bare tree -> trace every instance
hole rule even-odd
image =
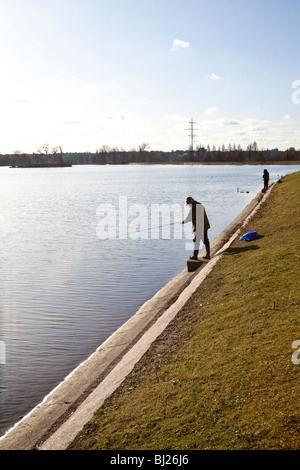
[[[49,151],[50,145],[47,143],[46,142],[43,146],[43,150],[46,155],[50,152]]]

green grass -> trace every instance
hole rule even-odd
[[[277,184],[264,204],[244,232],[256,228],[261,237],[251,242],[236,240],[217,264],[211,273],[169,326],[152,346],[122,385],[103,405],[72,444],[69,449],[145,450],[246,449],[300,449],[300,366],[292,362],[292,343],[300,338],[299,260],[300,254],[299,232],[300,224],[300,172],[283,178],[283,184]]]

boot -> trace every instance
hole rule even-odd
[[[208,243],[206,246],[206,255],[202,258],[206,259],[210,259],[210,246]]]
[[[190,256],[189,259],[194,260],[198,260],[198,250],[194,250],[193,256]]]

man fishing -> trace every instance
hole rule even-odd
[[[193,255],[189,257],[192,260],[197,260],[199,251],[200,240],[202,239],[206,249],[206,256],[202,257],[205,259],[210,259],[210,243],[208,237],[208,229],[210,228],[210,224],[204,207],[202,204],[195,200],[191,197],[187,197],[186,202],[187,205],[190,206],[190,210],[186,218],[181,222],[184,224],[191,221],[192,223],[192,228],[194,236],[193,240],[194,244],[194,251]]]
[[[263,179],[264,185],[263,192],[267,191],[269,184],[269,173],[267,169],[264,169],[263,175]]]

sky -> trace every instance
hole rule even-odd
[[[0,153],[37,152],[46,143],[52,148],[61,146],[64,152],[94,152],[104,146],[115,147],[129,151],[147,142],[150,150],[186,150],[190,144],[190,121],[194,121],[194,145],[207,147],[237,144],[244,148],[254,141],[263,149],[300,147],[300,93],[299,30],[300,0],[0,0],[0,56],[1,60],[0,89]]]

